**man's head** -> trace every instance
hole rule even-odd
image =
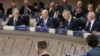
[[[93,12],[89,12],[87,16],[88,21],[91,21],[95,19],[95,13]]]
[[[27,0],[25,0],[24,3],[25,6],[28,6],[29,5],[29,1]]]
[[[47,48],[48,46],[46,42],[44,41],[39,41],[37,45],[38,50],[38,54],[44,53],[45,52],[43,51],[48,52]]]
[[[80,0],[78,1],[77,2],[77,6],[78,8],[82,8],[83,6],[83,2]]]
[[[47,19],[48,17],[48,10],[42,10],[41,15],[43,19]]]
[[[12,15],[17,18],[18,16],[19,18],[20,12],[19,14],[19,9],[18,8],[14,8],[12,11]]]
[[[11,4],[11,8],[16,8],[16,3],[12,2]]]
[[[89,3],[87,7],[89,12],[92,12],[93,10],[93,4],[91,3]]]
[[[49,7],[50,8],[54,8],[55,4],[54,2],[50,2]]]
[[[66,5],[67,4],[67,0],[62,0],[63,5]]]
[[[55,10],[59,10],[59,5],[57,4],[55,4]]]
[[[39,2],[41,0],[36,0],[34,1]]]
[[[71,16],[71,15],[70,11],[64,10],[62,14],[64,19],[67,20],[69,20]]]
[[[92,47],[97,47],[97,46],[99,43],[97,36],[93,35],[89,35],[86,40],[87,44],[91,47],[94,48]]]

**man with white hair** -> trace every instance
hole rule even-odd
[[[38,22],[37,23],[37,27],[42,27],[49,28],[53,28],[54,26],[53,19],[49,17],[48,12],[48,10],[42,10],[41,15],[42,16]]]
[[[18,8],[14,8],[12,11],[12,16],[13,17],[9,18],[9,20],[7,24],[9,26],[19,26],[23,24],[22,19],[20,16],[19,9]]]
[[[92,33],[93,31],[97,31],[98,33],[99,29],[99,26],[100,28],[99,23],[100,22],[96,21],[95,16],[96,16],[94,12],[89,12],[87,16],[87,20],[88,20],[86,24],[85,31]]]
[[[76,21],[75,18],[74,20],[70,12],[71,11],[68,11],[64,10],[62,14],[64,19],[65,19],[63,23],[63,27],[68,29],[69,30],[74,30],[74,31],[78,30],[79,25]]]

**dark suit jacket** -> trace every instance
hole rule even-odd
[[[72,6],[71,6],[67,4],[66,6],[66,10],[70,11],[71,13],[72,9]],[[60,7],[60,11],[63,12],[64,8],[64,6],[62,4]]]
[[[17,26],[23,25],[23,22],[21,17],[18,17],[18,19],[16,23],[16,27]],[[11,17],[8,22],[7,25],[10,26],[15,26],[13,25],[14,19],[14,17]]]
[[[48,18],[47,23],[46,24],[47,28],[53,28],[54,26],[54,24],[52,18]],[[42,19],[40,19],[37,24],[37,26],[45,27],[44,24],[44,20]]]
[[[22,6],[20,10],[20,14],[24,14],[25,8],[25,6]],[[28,4],[28,8],[31,9],[31,12],[27,12],[30,13],[34,13],[33,7],[29,5]]]
[[[30,20],[29,16],[24,16],[26,15],[22,16],[21,16],[23,23],[23,25],[28,26],[30,26]]]
[[[33,7],[38,6],[38,9],[34,9],[35,11],[40,11],[46,7],[44,7],[44,3],[43,2],[38,2],[38,4],[37,4],[37,2],[35,2],[33,3]],[[39,5],[38,4],[39,4]]]
[[[49,17],[53,17],[54,15],[54,10],[49,11],[49,9],[48,7],[47,9],[49,12]]]
[[[11,13],[12,15],[12,8],[8,8],[6,14],[7,18]]]
[[[4,4],[0,3],[0,10],[4,15],[4,10],[3,5]]]
[[[4,15],[4,10],[3,5],[4,4],[0,3],[0,17],[1,19]]]
[[[85,31],[90,32],[90,33],[94,31],[97,31],[98,32],[100,28],[100,23],[99,22],[95,20],[92,27],[91,32],[90,29],[87,25],[86,29],[85,27]]]
[[[73,16],[75,16],[77,18],[83,18],[81,17],[85,18],[85,13],[86,15],[87,11],[85,8],[82,8],[80,13],[77,13],[77,15],[75,15],[76,9],[76,7],[73,12]]]
[[[77,31],[79,27],[79,25],[76,20],[72,18],[70,22],[70,25],[68,27],[68,21],[64,20],[63,25],[65,29],[67,27],[68,31],[69,30]]]

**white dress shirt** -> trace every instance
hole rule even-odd
[[[94,23],[95,19],[91,21],[90,30],[91,31]]]
[[[49,18],[43,20],[44,22],[45,27],[46,26],[48,19]]]

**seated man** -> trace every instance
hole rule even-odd
[[[44,3],[39,0],[35,0],[35,3],[34,1],[33,5],[35,12],[39,12],[44,9]]]
[[[89,12],[87,16],[87,20],[88,20],[86,24],[85,31],[92,33],[93,31],[97,31],[98,33],[99,29],[99,26],[100,28],[99,23],[95,18],[95,13],[93,12]]]
[[[12,8],[8,8],[6,14],[7,17],[12,14],[12,11],[15,7],[16,9],[16,3],[12,2],[11,7]]]
[[[60,5],[60,11],[63,12],[63,10],[67,10],[71,12],[72,10],[72,6],[68,4],[68,0],[62,0],[62,5]]]
[[[1,19],[4,15],[4,10],[3,5],[4,4],[0,3],[0,17]]]
[[[38,55],[41,56],[50,56],[48,52],[49,52],[47,48],[48,48],[48,46],[46,42],[44,41],[39,41],[37,45],[38,51]]]
[[[37,23],[37,27],[42,27],[49,28],[53,28],[54,26],[53,19],[48,16],[48,10],[42,10],[41,15],[42,16]]]
[[[77,2],[77,7],[74,9],[73,16],[77,18],[84,18],[86,13],[87,13],[87,11],[83,6],[83,2],[80,0],[78,1]]]
[[[71,14],[70,11],[65,11],[67,10],[63,11],[62,16],[63,14],[64,19],[65,19],[63,23],[63,27],[68,29],[69,30],[74,30],[74,31],[78,30],[79,25],[78,24],[75,19],[73,19]]]
[[[98,46],[99,42],[98,38],[94,35],[89,35],[86,40],[87,44],[92,48],[91,50],[87,52],[86,56],[100,56],[100,48],[99,44]]]
[[[100,20],[99,18],[99,14],[97,13],[93,10],[94,6],[92,3],[89,3],[87,6],[88,13],[87,11],[86,15],[86,17],[89,12],[94,12],[95,14],[96,20],[100,21],[98,20]]]
[[[0,10],[4,15],[4,8],[2,3],[0,3]]]
[[[14,8],[12,12],[12,16],[13,17],[9,18],[7,25],[10,26],[18,26],[23,25],[23,23],[22,19],[19,14],[19,9],[15,8]]]
[[[29,15],[33,13],[33,7],[29,5],[29,4],[28,0],[25,0],[24,2],[24,6],[21,7],[20,13],[25,15]]]

